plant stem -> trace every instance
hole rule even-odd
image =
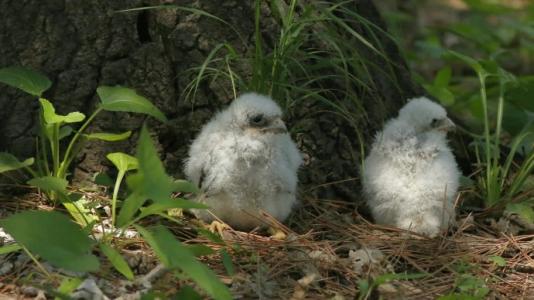
[[[57,176],[59,169],[60,152],[59,141],[59,133],[60,123],[55,123],[53,129],[53,135],[51,143],[53,143],[53,154],[52,152],[53,157],[54,171],[54,175]]]
[[[116,203],[119,190],[121,183],[125,174],[125,171],[119,171],[115,184],[113,193],[112,202],[112,226],[115,226],[116,212]]]
[[[483,109],[484,119],[484,137],[485,145],[486,167],[486,191],[488,199],[487,200],[492,204],[494,200],[493,189],[493,185],[491,179],[491,171],[493,163],[492,164],[491,153],[490,136],[489,125],[489,121],[487,103],[487,99],[485,83],[485,76],[479,73],[478,75],[481,86],[480,92]]]
[[[93,113],[84,123],[75,134],[71,140],[66,150],[62,161],[57,174],[57,177],[62,178],[64,178],[69,165],[71,160],[70,157],[72,150],[74,146],[81,134],[96,116],[101,110],[102,112],[102,107],[98,107]]]
[[[40,270],[42,272],[49,278],[51,278],[51,274],[47,271],[37,259],[27,248],[21,245],[23,250],[34,262]]]

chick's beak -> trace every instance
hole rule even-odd
[[[446,119],[441,120],[439,126],[438,125],[438,130],[447,132],[449,131],[453,131],[456,127],[456,126],[453,121],[448,118],[444,118]]]
[[[266,126],[263,130],[264,132],[277,133],[285,133],[287,132],[287,128],[285,124],[281,119],[282,118],[276,118],[271,122],[269,126]]]

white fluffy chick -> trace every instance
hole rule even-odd
[[[258,217],[260,211],[265,211],[280,221],[286,220],[296,202],[297,171],[302,162],[301,155],[291,138],[282,119],[282,112],[279,106],[268,97],[253,93],[247,93],[235,99],[227,109],[218,113],[203,128],[191,146],[185,168],[186,178],[201,188],[201,195],[195,200],[210,206],[209,210],[194,210],[195,215],[207,222],[215,221],[213,214],[236,229],[247,230],[264,225]]]
[[[454,128],[454,123],[448,118],[444,108],[424,97],[411,99],[399,112],[398,117],[387,122],[383,131],[377,134],[369,155],[365,160],[363,174],[363,189],[374,219],[378,223],[413,231],[432,238],[448,228],[449,224],[454,221],[455,215],[454,204],[459,184],[460,173],[453,155],[447,143],[447,131]]]

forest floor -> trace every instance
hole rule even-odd
[[[188,244],[204,244],[216,250],[212,254],[201,256],[201,260],[214,270],[229,287],[235,299],[435,299],[446,294],[442,299],[534,299],[534,235],[508,234],[520,227],[511,220],[500,219],[499,223],[483,217],[464,215],[458,218],[457,226],[438,238],[429,239],[397,229],[374,225],[357,213],[353,204],[339,201],[304,198],[303,204],[290,219],[287,226],[277,224],[288,236],[283,240],[274,239],[264,232],[247,233],[230,230],[223,231],[221,239],[198,234],[195,219],[185,216],[180,224],[163,219],[153,218],[148,223],[162,223],[173,231],[179,239]],[[94,299],[138,299],[140,294],[149,290],[156,294],[169,296],[174,294],[188,281],[178,281],[173,273],[160,268],[153,252],[141,238],[133,236],[129,238],[117,238],[116,243],[136,274],[136,281],[130,283],[103,260],[100,273],[74,274],[43,264],[52,276],[45,276],[26,254],[19,252],[0,256],[0,299],[43,299],[52,297],[63,276],[83,276],[86,291],[77,293],[79,300],[90,296]],[[22,197],[1,199],[0,218],[23,209],[50,209],[37,194],[29,194]],[[231,255],[231,264],[220,255],[222,247]],[[94,198],[98,201],[104,199],[95,193]]]

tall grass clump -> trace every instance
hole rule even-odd
[[[534,164],[534,147],[532,143],[534,135],[533,119],[527,120],[516,133],[510,137],[510,133],[505,130],[504,122],[506,118],[521,118],[523,111],[506,111],[506,107],[511,108],[507,102],[511,102],[512,93],[517,86],[523,84],[522,89],[534,87],[531,82],[529,87],[499,66],[494,60],[478,60],[450,50],[451,55],[467,64],[475,71],[479,85],[479,95],[474,98],[479,101],[482,112],[483,134],[472,134],[474,141],[473,146],[479,173],[476,178],[481,197],[486,207],[498,212],[506,212],[518,214],[530,223],[534,223],[534,189],[531,182],[533,178]],[[528,106],[530,99],[523,97],[521,101],[514,103],[520,106]],[[490,81],[492,87],[487,87]]]
[[[369,98],[365,101],[380,101],[374,92],[377,88],[372,79],[371,69],[377,69],[373,62],[360,54],[356,45],[387,60],[377,35],[387,34],[379,28],[347,7],[350,1],[344,1],[335,3],[319,1],[308,3],[293,0],[288,3],[276,0],[269,2],[270,9],[280,29],[271,48],[267,46],[262,36],[262,22],[261,17],[262,1],[256,0],[254,4],[254,41],[252,45],[244,45],[246,51],[239,53],[233,45],[225,41],[215,45],[201,65],[187,71],[194,77],[184,90],[184,97],[194,104],[200,85],[205,82],[219,82],[231,89],[234,96],[243,91],[253,91],[265,94],[280,102],[281,106],[290,114],[305,103],[322,103],[328,111],[342,117],[356,132],[362,146],[363,142],[361,124],[366,122],[367,116],[363,108],[362,96]],[[356,23],[370,33],[371,38],[364,37],[353,28]],[[395,77],[388,65],[381,69],[395,82]]]

